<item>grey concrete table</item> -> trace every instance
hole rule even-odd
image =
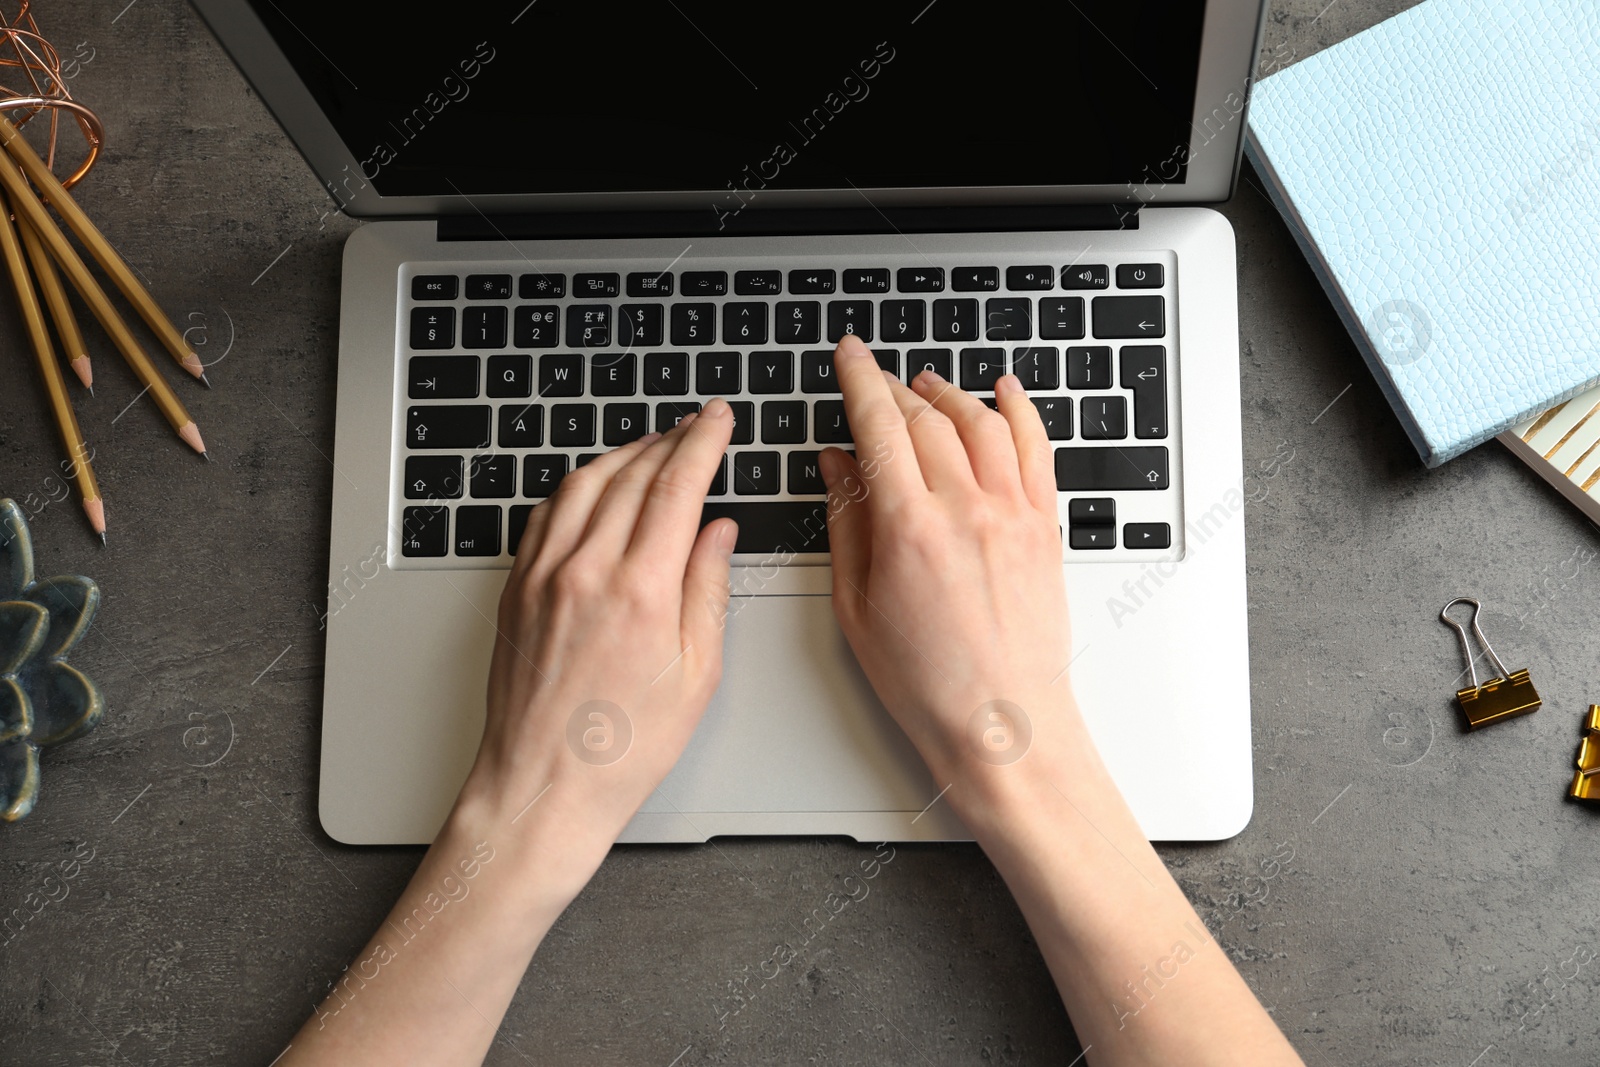
[[[45,29],[77,63],[71,88],[105,117],[110,151],[81,196],[213,365],[214,392],[184,386],[216,462],[186,455],[105,344],[97,343],[97,396],[78,405],[109,497],[110,549],[91,543],[75,503],[49,505],[33,520],[42,572],[87,572],[103,583],[105,608],[78,661],[108,692],[111,710],[95,735],[45,757],[41,806],[25,823],[0,829],[0,915],[27,915],[0,948],[0,1060],[9,1065],[271,1062],[379,921],[417,864],[421,850],[342,848],[320,833],[315,812],[339,253],[351,229],[194,13],[176,0],[42,6]],[[1195,679],[1250,695],[1254,707],[1257,805],[1252,825],[1229,843],[1161,848],[1212,932],[1311,1064],[1501,1065],[1594,1062],[1600,834],[1595,815],[1562,801],[1585,704],[1598,699],[1596,530],[1495,444],[1429,473],[1421,465],[1250,169],[1226,211],[1239,241],[1252,677]],[[839,915],[720,1029],[732,992],[872,850],[836,840],[764,840],[618,849],[549,937],[510,1011],[490,1063],[1069,1063],[1078,1052],[1069,1023],[1017,908],[975,847],[899,847],[864,899]],[[1486,599],[1485,625],[1512,667],[1529,666],[1547,704],[1537,716],[1463,735],[1450,699],[1463,663],[1435,612],[1458,592]],[[24,341],[8,297],[0,314],[0,494],[48,494],[58,452],[32,376],[13,359]],[[1262,69],[1299,59],[1408,5],[1401,0],[1291,0],[1272,12]],[[25,902],[74,850],[92,856],[37,914]],[[1151,737],[1152,773],[1169,753]]]

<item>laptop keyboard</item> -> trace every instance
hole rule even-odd
[[[907,382],[926,367],[994,406],[993,385],[1004,372],[1016,373],[1037,407],[1053,446],[1067,561],[1177,558],[1181,529],[1176,452],[1175,256],[1155,251],[1128,262],[833,264],[811,255],[799,268],[727,265],[727,269],[665,269],[649,264],[599,264],[619,269],[531,269],[527,262],[495,269],[416,264],[401,268],[391,562],[401,568],[509,566],[529,513],[571,470],[652,430],[664,431],[715,395],[728,399],[736,417],[732,441],[705,504],[703,522],[727,514],[740,523],[736,552],[826,562],[825,492],[816,457],[828,445],[854,450],[833,368],[832,346],[848,332],[870,344],[881,366]]]

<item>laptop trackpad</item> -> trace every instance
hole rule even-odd
[[[751,596],[733,600],[727,627],[723,680],[681,762],[640,810],[646,813],[920,811],[939,793],[918,753],[876,698],[836,622],[830,596]]]

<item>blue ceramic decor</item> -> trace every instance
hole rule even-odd
[[[11,499],[0,499],[0,820],[17,821],[34,808],[39,785],[39,747],[59,744],[83,735],[97,724],[104,710],[103,698],[88,678],[64,661],[67,655],[87,631],[101,599],[94,581],[75,575],[34,580],[31,538],[22,510]]]

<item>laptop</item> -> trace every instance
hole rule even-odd
[[[199,10],[344,212],[369,221],[347,239],[342,271],[319,811],[330,836],[351,844],[428,843],[442,824],[478,747],[497,602],[526,516],[575,467],[722,394],[735,406],[736,435],[704,511],[739,519],[723,681],[681,762],[625,829],[625,842],[691,842],[722,835],[840,835],[865,841],[969,840],[914,750],[875,698],[834,621],[818,450],[850,442],[829,354],[845,331],[868,340],[884,367],[907,379],[926,366],[992,403],[995,378],[1015,369],[1038,406],[1054,448],[1073,645],[1069,680],[1104,759],[1151,839],[1227,839],[1250,820],[1252,780],[1235,256],[1231,225],[1207,205],[1227,199],[1237,178],[1246,97],[1264,16],[1264,0],[1117,0],[979,7],[954,0],[758,9],[732,4],[605,5],[548,0],[404,11],[288,0],[195,0]]]

